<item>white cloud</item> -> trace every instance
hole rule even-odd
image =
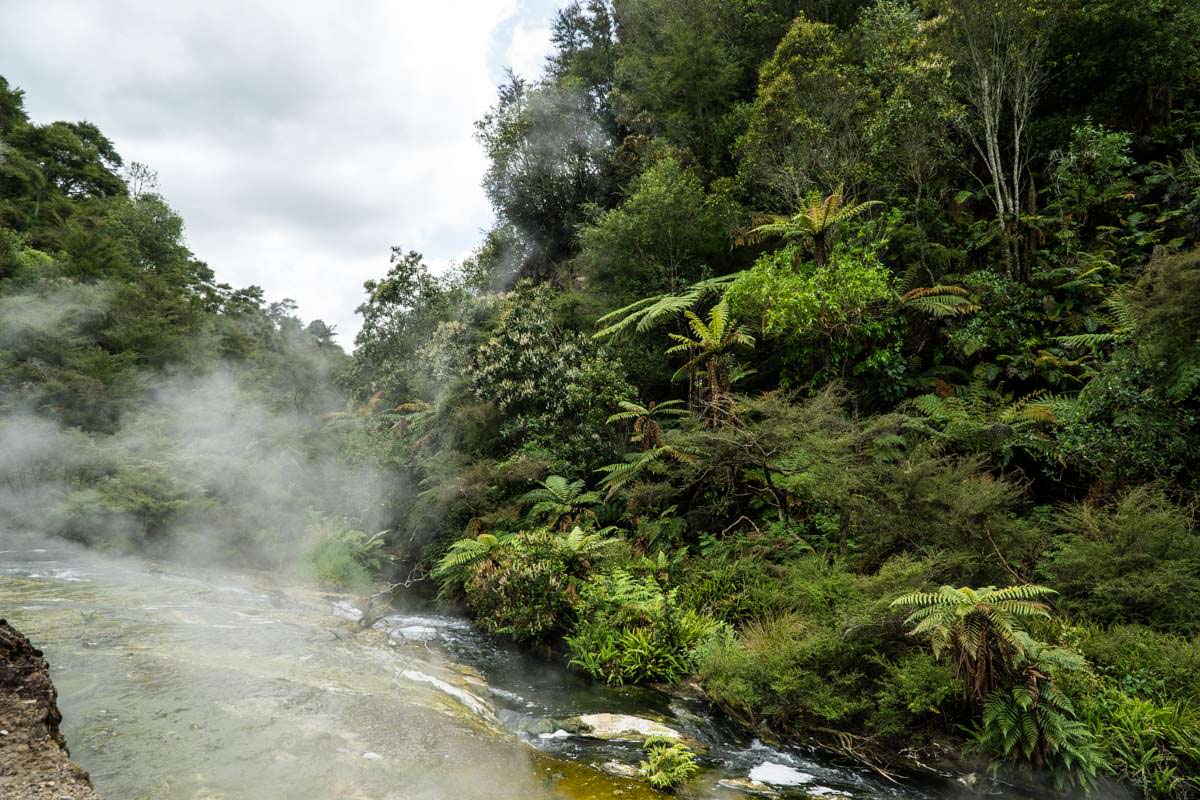
[[[158,171],[163,193],[186,219],[189,245],[226,283],[263,285],[269,297],[297,299],[303,315],[336,324],[348,346],[358,325],[352,311],[361,299],[361,282],[385,272],[390,244],[423,251],[433,264],[444,264],[469,252],[492,217],[479,183],[487,163],[473,136],[473,123],[492,102],[502,63],[512,63],[521,74],[536,75],[549,48],[547,25],[554,0],[442,0],[432,3],[412,0],[203,2],[41,0],[4,3],[4,75],[27,93],[27,107],[35,121],[87,119],[99,125],[127,160],[143,161]]]
[[[507,52],[506,62],[519,75],[528,79],[535,78],[543,71],[546,58],[551,51],[550,28],[545,25],[529,27],[519,23],[512,34],[511,44]]]

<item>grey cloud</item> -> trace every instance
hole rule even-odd
[[[5,3],[2,74],[27,91],[27,105],[35,120],[89,119],[109,135],[127,159],[145,162],[158,171],[165,196],[184,215],[191,247],[226,283],[260,283],[271,297],[294,297],[306,318],[320,317],[338,326],[346,345],[352,338],[362,281],[384,272],[390,244],[422,250],[436,264],[463,257],[492,218],[479,184],[485,165],[471,126],[490,104],[505,60],[534,64],[556,0],[449,0],[439,3],[372,1],[368,2],[188,2],[43,0]]]

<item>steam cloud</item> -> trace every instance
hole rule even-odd
[[[0,542],[30,532],[60,535],[108,550],[140,549],[150,555],[210,563],[231,561],[281,567],[297,559],[310,544],[304,533],[313,513],[344,517],[369,533],[386,526],[387,512],[401,489],[395,478],[366,461],[355,462],[336,450],[339,441],[322,430],[328,423],[312,413],[290,410],[300,405],[294,398],[272,397],[248,368],[224,366],[197,374],[144,372],[139,375],[140,395],[111,433],[86,433],[52,421],[52,409],[34,407],[35,392],[0,398]],[[101,314],[107,295],[103,287],[68,286],[58,293],[13,295],[0,300],[0,347],[11,350],[57,337],[71,337]],[[332,385],[326,364],[300,362],[307,393],[303,407],[336,411],[344,403]]]

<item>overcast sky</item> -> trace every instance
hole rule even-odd
[[[492,104],[505,64],[528,76],[536,75],[549,48],[548,25],[559,0],[155,0],[0,0],[0,73],[26,92],[26,106],[34,122],[89,120],[111,138],[126,161],[144,162],[158,172],[161,192],[184,217],[190,248],[213,267],[219,279],[237,286],[260,284],[270,299],[294,298],[304,319],[320,318],[337,326],[343,346],[351,346],[364,279],[384,275],[391,244],[419,250],[436,269],[468,255],[493,217],[479,184],[487,162],[473,136],[473,123]]]

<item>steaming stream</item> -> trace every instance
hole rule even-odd
[[[61,543],[0,542],[0,612],[44,650],[51,664],[73,757],[90,771],[97,788],[108,800],[442,799],[662,797],[642,784],[606,774],[593,766],[610,761],[636,764],[641,753],[636,743],[602,742],[565,733],[559,722],[580,714],[611,711],[664,720],[706,749],[705,768],[694,797],[746,797],[719,784],[752,775],[795,785],[774,787],[785,796],[922,797],[959,795],[950,786],[927,792],[893,787],[866,774],[825,765],[808,754],[782,752],[740,739],[705,715],[701,706],[646,690],[602,688],[480,636],[461,617],[399,612],[362,631],[347,619],[357,614],[346,599],[272,582],[268,576],[216,574],[77,551]]]

